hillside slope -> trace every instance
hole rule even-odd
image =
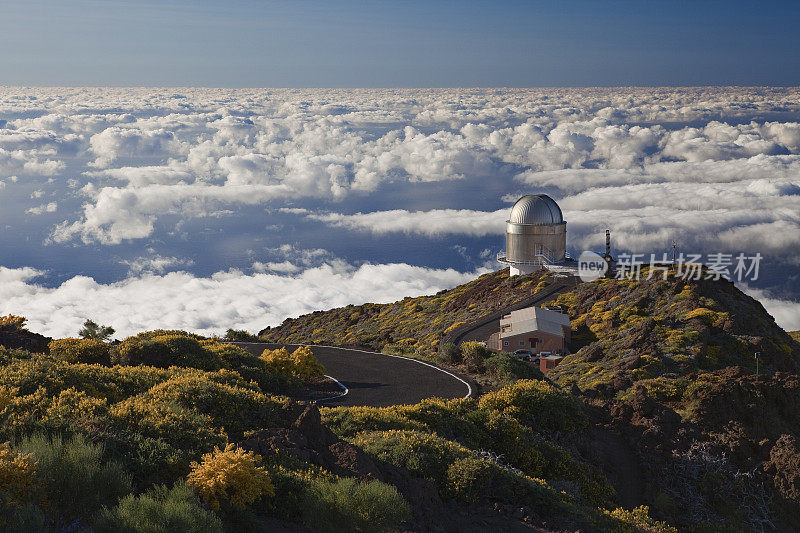
[[[570,313],[573,330],[573,352],[547,377],[581,401],[589,423],[581,431],[549,437],[577,461],[592,467],[610,483],[624,507],[649,506],[652,516],[689,531],[715,531],[790,530],[800,517],[800,344],[777,325],[761,304],[724,280],[653,279],[649,280],[597,280],[561,294],[556,301]],[[446,330],[515,301],[554,282],[546,274],[509,279],[503,270],[434,296],[411,298],[392,304],[351,307],[307,315],[261,333],[273,340],[361,343],[376,348],[401,342],[432,351]],[[346,437],[367,429],[396,431],[423,428],[465,443],[472,441],[449,423],[433,429],[390,410],[378,412],[342,408],[325,414],[334,429]],[[496,444],[486,448],[512,458],[512,453]],[[430,406],[421,406],[420,420],[428,420]],[[757,376],[754,354],[759,353]],[[557,476],[570,469],[559,467]]]
[[[267,342],[330,344],[340,346],[357,346],[380,351],[388,344],[401,344],[418,353],[430,354],[436,351],[443,334],[486,314],[506,307],[545,289],[554,279],[550,273],[537,273],[525,276],[509,277],[507,268],[483,275],[473,281],[433,295],[408,298],[390,304],[378,304],[368,303],[357,306],[352,305],[326,311],[320,311],[285,320],[280,326],[259,331],[259,337]]]
[[[576,383],[583,390],[614,393],[631,385],[634,381],[666,375],[684,376],[692,372],[738,366],[754,370],[756,365],[754,354],[759,353],[760,372],[797,372],[800,368],[800,345],[788,334],[779,327],[758,301],[744,294],[731,283],[723,280],[688,281],[674,278],[655,279],[641,281],[604,279],[578,286],[575,290],[560,296],[555,302],[564,306],[570,315],[573,329],[573,352],[550,376],[564,386]]]

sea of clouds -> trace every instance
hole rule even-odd
[[[73,334],[87,316],[112,325],[123,335],[161,326],[216,334],[230,327],[256,330],[311,310],[434,292],[500,266],[491,259],[503,246],[504,225],[510,205],[520,194],[544,192],[556,199],[564,211],[571,253],[602,246],[604,229],[611,228],[615,250],[642,253],[667,251],[674,239],[685,252],[762,253],[762,277],[745,285],[787,329],[800,329],[800,94],[799,88],[709,88],[337,90],[61,88],[0,88],[0,311],[27,315],[34,330],[53,335]]]

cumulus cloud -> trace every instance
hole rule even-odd
[[[83,205],[84,215],[82,219],[71,223],[64,221],[53,230],[51,237],[52,242],[66,242],[78,235],[84,243],[120,244],[124,240],[141,239],[152,235],[157,217],[169,214],[180,214],[186,217],[211,216],[220,206],[233,204],[252,205],[259,204],[283,194],[285,189],[279,185],[261,185],[256,187],[203,185],[191,185],[179,183],[172,185],[154,185],[138,188],[103,187],[97,191],[85,186],[84,191],[92,197],[93,201]]]
[[[50,202],[48,203],[26,209],[26,213],[34,215],[40,215],[44,213],[52,213],[57,211],[58,206],[57,202]]]
[[[332,213],[307,213],[306,218],[325,223],[335,227],[342,227],[353,230],[367,231],[378,235],[395,232],[423,235],[431,237],[458,234],[474,236],[484,236],[490,234],[505,234],[505,222],[509,210],[505,209],[493,212],[470,210],[439,209],[426,211],[408,211],[399,209],[367,213],[346,214]]]
[[[120,157],[163,157],[180,154],[183,150],[182,146],[177,140],[173,132],[163,129],[148,131],[126,127],[112,126],[92,136],[89,141],[91,152],[95,154],[96,158],[92,165],[101,168],[106,167]]]
[[[254,262],[252,266],[253,270],[256,272],[262,273],[272,271],[270,272],[286,273],[290,274],[295,273],[301,270],[301,268],[295,264],[287,260],[286,261],[276,262],[269,262],[265,263],[261,262]]]
[[[162,274],[167,271],[182,267],[191,267],[194,263],[192,259],[173,257],[169,256],[165,257],[150,250],[152,255],[140,257],[130,260],[123,260],[119,262],[128,266],[130,274],[135,276],[144,273]]]
[[[604,229],[611,228],[615,246],[634,252],[652,252],[675,240],[683,247],[695,247],[697,251],[744,250],[800,262],[800,159],[795,156],[783,156],[777,159],[759,156],[748,160],[734,172],[730,162],[682,163],[660,164],[646,170],[574,170],[526,176],[524,181],[542,180],[541,185],[559,185],[573,194],[555,195],[568,223],[568,244],[580,250],[599,245]],[[333,226],[380,234],[400,232],[429,236],[448,235],[480,236],[503,233],[509,208],[493,211],[437,209],[425,211],[394,210],[349,214],[304,212],[305,217]],[[514,201],[519,195],[507,195],[504,199]]]
[[[0,88],[0,112],[11,117],[0,130],[0,174],[59,175],[69,164],[83,170],[85,205],[52,230],[51,242],[79,239],[86,243],[112,244],[151,237],[155,221],[170,214],[186,218],[206,215],[207,209],[235,211],[238,206],[308,199],[324,202],[374,194],[389,185],[465,180],[479,183],[506,173],[516,173],[519,183],[529,187],[554,187],[569,195],[600,187],[681,181],[729,183],[744,178],[767,181],[750,184],[750,193],[785,195],[795,191],[798,162],[800,147],[800,107],[797,89],[521,89],[499,90],[282,90],[278,91],[187,89],[177,99],[173,91],[156,89],[34,89]]]
[[[11,269],[0,266],[0,314],[12,313],[27,316],[31,330],[58,337],[74,335],[87,317],[113,326],[122,337],[152,328],[183,329],[206,334],[219,334],[230,328],[257,331],[269,325],[277,325],[289,316],[296,316],[311,311],[367,302],[386,303],[405,297],[432,293],[468,281],[480,273],[462,273],[451,269],[437,270],[402,264],[363,265],[356,267],[340,263],[310,268],[291,276],[269,273],[245,274],[236,270],[218,272],[205,279],[186,272],[174,272],[162,275],[145,273],[114,283],[102,284],[87,276],[76,276],[51,289],[35,282],[43,273],[31,268]]]
[[[12,236],[20,219],[49,225],[36,230],[52,245],[42,253],[62,253],[65,244],[114,262],[120,257],[143,257],[129,262],[131,276],[160,278],[173,268],[191,272],[194,266],[172,257],[179,252],[143,253],[148,246],[159,248],[177,232],[190,243],[198,227],[227,243],[247,238],[227,233],[254,227],[275,229],[240,266],[261,275],[299,275],[314,266],[362,261],[352,247],[314,235],[314,242],[331,250],[315,255],[300,244],[279,245],[331,227],[379,235],[404,234],[436,239],[462,235],[477,239],[495,236],[500,247],[508,209],[500,201],[531,192],[547,192],[559,202],[566,216],[570,246],[579,250],[601,246],[603,229],[612,228],[613,246],[637,252],[663,248],[674,238],[681,248],[709,252],[732,246],[800,265],[800,89],[792,88],[501,89],[311,90],[92,88],[1,88],[0,96],[0,173],[4,202],[21,202],[31,215],[57,212],[59,216],[17,217],[11,209],[0,213],[0,221]],[[204,262],[221,271],[229,268],[226,254],[210,248]],[[478,243],[475,253],[493,246],[488,240]],[[29,206],[31,192],[41,205]]]

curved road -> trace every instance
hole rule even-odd
[[[349,390],[346,394],[340,397],[319,401],[327,406],[369,406],[380,407],[392,405],[416,403],[425,398],[434,397],[449,398],[462,398],[471,394],[471,388],[467,383],[454,375],[427,363],[402,357],[373,352],[325,346],[309,345],[318,360],[325,368],[326,374],[334,378]],[[290,349],[301,345],[235,342],[255,355],[259,355],[267,348],[273,349],[285,346]]]

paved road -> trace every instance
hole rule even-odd
[[[348,389],[348,393],[341,397],[320,402],[327,406],[357,406],[361,405],[380,407],[391,405],[415,403],[428,397],[461,398],[471,393],[470,386],[458,378],[432,365],[428,365],[419,361],[372,352],[324,346],[310,346],[315,356],[325,368],[326,374],[336,379]],[[242,342],[236,344],[245,348],[253,354],[260,355],[266,347],[272,349],[286,345],[290,350],[299,345],[290,345]]]

